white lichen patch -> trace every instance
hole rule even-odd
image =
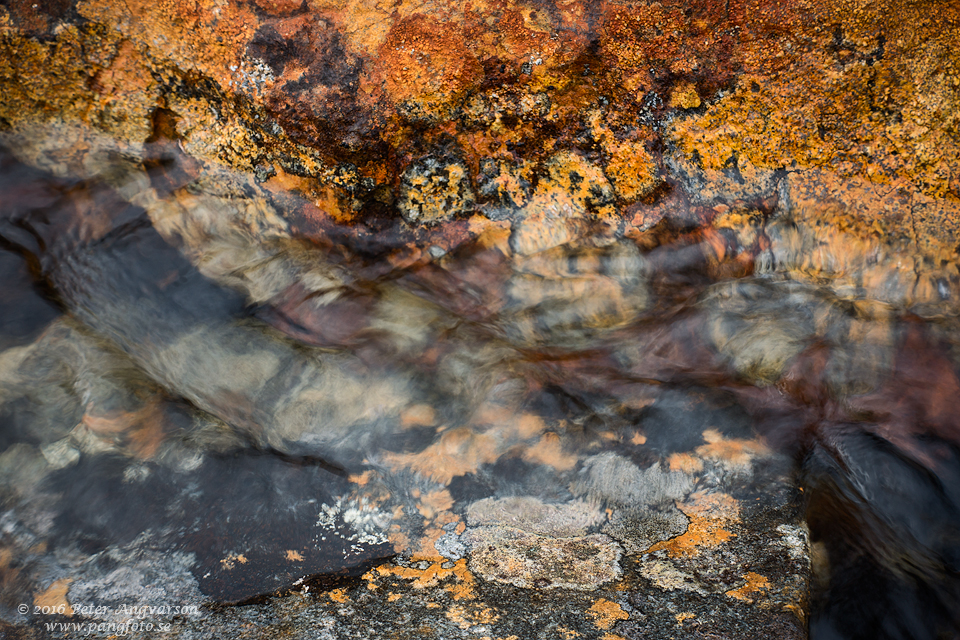
[[[781,536],[781,543],[786,547],[791,558],[803,562],[808,562],[810,555],[810,548],[809,533],[805,525],[798,525],[782,524],[777,527],[777,531]]]
[[[324,530],[314,539],[321,545],[325,542],[328,535],[338,537],[351,543],[351,550],[355,552],[364,551],[364,545],[377,545],[386,543],[388,539],[386,532],[392,521],[392,515],[379,510],[365,499],[346,499],[341,497],[332,505],[322,504],[318,516],[316,526]],[[345,528],[353,531],[349,535]]]
[[[671,591],[678,590],[689,591],[706,595],[707,593],[697,581],[695,577],[678,569],[670,561],[654,560],[641,563],[640,574],[661,589]]]
[[[590,457],[585,461],[578,480],[570,488],[575,494],[618,504],[637,506],[662,504],[666,502],[681,499],[693,490],[693,480],[691,476],[681,471],[663,471],[658,463],[642,470],[625,457],[609,452]]]
[[[246,58],[237,65],[229,65],[233,76],[228,85],[257,97],[261,97],[267,86],[275,81],[275,77],[271,68],[262,60],[255,58]]]
[[[499,499],[489,498],[474,502],[468,507],[466,515],[470,526],[507,526],[542,535],[558,537],[571,537],[584,535],[590,527],[600,524],[607,516],[595,505],[579,500],[563,504],[546,504],[533,497],[511,497]]]
[[[605,535],[597,534],[586,536],[559,538],[544,536],[509,527],[479,527],[467,531],[461,538],[462,542],[471,548],[469,563],[470,570],[487,580],[509,584],[523,588],[549,589],[560,588],[590,591],[605,583],[619,579],[621,575],[620,559],[622,552],[620,545]]]

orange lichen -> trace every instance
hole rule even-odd
[[[346,589],[339,588],[341,589],[334,589],[327,592],[328,597],[333,601],[342,604],[347,604],[350,600],[348,595]]]
[[[735,499],[726,494],[698,492],[693,494],[684,503],[677,503],[677,507],[689,518],[690,522],[686,531],[682,534],[671,539],[655,543],[646,551],[650,552],[665,550],[671,557],[690,556],[698,555],[703,548],[714,547],[737,535],[723,528],[729,522],[739,521],[739,507]]]
[[[507,429],[514,432],[519,439],[527,439],[535,437],[545,431],[546,425],[541,417],[534,414],[525,413],[518,416],[507,425]]]
[[[400,414],[401,426],[408,428],[424,426],[431,426],[435,424],[436,417],[434,408],[426,404],[417,404],[407,408]]]
[[[444,589],[450,593],[454,600],[471,600],[476,597],[474,593],[475,581],[474,577],[467,567],[467,559],[460,559],[448,567],[444,567],[447,561],[431,563],[427,568],[423,569],[387,564],[379,566],[363,575],[368,584],[368,589],[373,590],[378,589],[378,579],[398,578],[410,584],[415,589],[429,589],[444,583]]]
[[[539,442],[523,452],[523,458],[528,461],[548,465],[558,470],[563,471],[571,469],[576,466],[579,458],[575,455],[563,452],[561,438],[555,433],[544,433]]]
[[[373,472],[370,470],[368,470],[358,475],[351,475],[347,477],[349,481],[356,484],[360,486],[365,486],[369,482]]]
[[[546,171],[534,194],[542,198],[552,195],[559,198],[561,194],[572,201],[575,211],[592,208],[597,215],[603,216],[613,212],[611,205],[613,191],[608,179],[600,168],[581,155],[570,151],[562,151],[550,157],[545,164]]]
[[[287,550],[285,554],[285,560],[293,562],[302,562],[303,558],[302,554],[295,550]]]
[[[751,603],[755,600],[749,596],[752,594],[758,594],[766,592],[770,589],[770,581],[765,577],[754,572],[749,572],[741,576],[747,581],[743,587],[725,592],[725,595]]]
[[[689,619],[692,619],[696,617],[696,614],[689,612],[682,612],[674,616],[677,621],[677,626],[682,627],[684,622]]]
[[[605,168],[605,172],[613,185],[618,196],[625,201],[633,201],[649,195],[660,183],[659,170],[652,157],[643,144],[635,142],[625,142],[610,148],[610,160]]]
[[[246,5],[221,3],[209,0],[186,3],[169,0],[154,2],[134,0],[118,4],[103,0],[86,0],[77,4],[77,13],[91,20],[109,25],[143,47],[154,49],[157,53],[167,56],[184,69],[197,70],[218,81],[223,89],[235,85],[241,88],[250,88],[260,80],[243,76],[255,76],[257,70],[251,65],[246,67],[242,59],[244,51],[256,28],[257,19],[253,10]]]
[[[956,112],[957,94],[949,88],[960,82],[960,64],[947,52],[955,47],[956,30],[941,27],[959,18],[955,4],[935,18],[910,2],[899,1],[880,10],[864,1],[849,6],[834,2],[770,5],[751,16],[750,29],[789,29],[791,46],[772,36],[743,44],[746,73],[732,92],[698,116],[676,122],[672,137],[686,153],[697,152],[709,177],[731,160],[766,169],[782,167],[816,168],[831,167],[841,181],[857,178],[901,188],[912,194],[938,198],[955,197],[950,177],[956,170],[944,170],[958,155],[956,117],[943,118],[942,113]],[[950,233],[931,228],[929,234],[947,239]],[[869,217],[882,222],[883,210],[874,210]]]
[[[453,505],[453,498],[448,490],[444,489],[425,494],[421,497],[421,501],[417,506],[419,512],[427,519],[434,519],[440,511],[448,511]]]
[[[435,442],[421,452],[415,453],[387,453],[383,459],[394,468],[410,468],[442,484],[447,484],[455,477],[478,471],[481,465],[492,462],[518,444],[532,439],[545,431],[548,427],[541,418],[533,414],[514,414],[503,407],[485,406],[478,410],[471,425],[443,432]]]
[[[587,611],[588,617],[592,618],[595,626],[599,629],[604,630],[608,630],[619,620],[624,620],[629,619],[629,614],[622,609],[619,604],[603,598],[599,598]]]
[[[658,166],[642,141],[636,140],[619,140],[604,120],[600,111],[591,111],[587,117],[594,137],[599,140],[609,159],[603,171],[611,182],[618,197],[626,201],[633,201],[648,195],[660,182]]]
[[[671,94],[670,101],[670,106],[675,108],[688,109],[698,108],[701,104],[701,100],[695,86],[691,83],[687,82],[683,82],[676,86]]]
[[[447,618],[456,624],[462,629],[467,629],[473,626],[480,625],[488,625],[493,623],[502,616],[489,607],[484,607],[480,605],[469,605],[465,606],[456,604],[449,607],[445,614]]]
[[[673,453],[668,458],[668,463],[670,471],[681,471],[692,474],[702,471],[703,467],[703,460],[689,453]]]
[[[439,21],[420,14],[395,22],[384,42],[378,49],[378,71],[384,75],[386,94],[397,104],[416,111],[416,116],[437,118],[446,116],[457,100],[482,77],[482,68],[467,47],[461,26],[455,23]]]
[[[441,484],[447,484],[455,477],[477,471],[481,465],[495,461],[500,455],[498,442],[488,434],[474,432],[468,428],[458,428],[443,433],[437,441],[419,453],[391,453],[384,456],[386,462],[394,468],[410,468]]]
[[[235,568],[237,561],[241,564],[245,564],[249,561],[244,555],[240,554],[229,553],[227,556],[220,560],[221,567],[225,570],[231,570]]]
[[[50,607],[59,612],[58,607],[64,606],[63,614],[71,616],[74,612],[67,598],[67,594],[69,586],[72,580],[68,578],[55,581],[44,591],[35,595],[33,601],[35,606],[42,607]]]
[[[707,429],[702,433],[707,444],[697,448],[696,452],[700,457],[719,460],[733,467],[747,467],[754,457],[768,453],[768,448],[762,443],[757,440],[727,439],[719,432],[713,429]]]
[[[446,532],[445,526],[455,523],[462,524],[456,515],[448,511],[440,511],[432,522],[425,519],[423,535],[418,539],[417,544],[397,551],[410,554],[412,561],[442,562],[446,557],[436,548],[435,544]]]

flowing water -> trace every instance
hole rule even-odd
[[[561,504],[575,531],[612,535],[641,516],[612,516],[611,505],[659,522],[659,533],[622,551],[594,538],[583,558],[643,554],[683,532],[688,496],[713,487],[742,487],[764,494],[756,460],[789,460],[775,472],[791,486],[775,498],[787,523],[790,509],[803,509],[813,539],[815,578],[810,631],[813,638],[954,638],[960,631],[960,280],[955,267],[925,263],[910,252],[797,216],[785,200],[735,204],[709,226],[664,219],[638,239],[601,229],[557,239],[552,227],[492,222],[455,248],[414,247],[399,217],[316,231],[298,217],[297,195],[268,191],[249,178],[211,169],[196,171],[174,151],[145,166],[124,157],[106,158],[92,177],[62,177],[28,167],[4,151],[0,173],[0,436],[4,548],[26,549],[4,579],[1,604],[9,610],[36,577],[71,573],[71,597],[97,593],[105,576],[126,566],[157,575],[169,593],[192,589],[217,602],[252,602],[304,582],[328,589],[390,557],[460,557],[457,526],[484,524],[490,501],[516,501],[531,533]],[[518,575],[502,579],[520,587],[592,589],[591,577]]]

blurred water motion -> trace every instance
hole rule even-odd
[[[301,233],[287,194],[272,194],[245,177],[197,167],[168,150],[144,167],[114,157],[90,180],[57,179],[2,155],[0,241],[3,315],[0,319],[0,463],[6,546],[52,549],[70,558],[111,549],[114,564],[129,562],[134,546],[194,554],[195,564],[167,554],[168,576],[192,573],[200,593],[233,603],[289,588],[302,576],[361,572],[372,562],[398,553],[426,557],[441,550],[458,517],[450,507],[470,502],[474,520],[483,523],[482,500],[526,495],[548,504],[579,500],[571,531],[598,527],[608,504],[651,509],[667,533],[647,545],[663,544],[687,525],[673,504],[706,487],[752,482],[751,464],[770,446],[794,459],[812,533],[828,558],[818,564],[821,592],[811,620],[813,638],[940,638],[960,633],[960,339],[958,279],[871,242],[810,223],[783,205],[745,207],[702,227],[685,228],[665,220],[637,240],[606,234],[556,238],[550,228],[523,227],[521,252],[516,229],[494,222],[450,252],[412,251],[387,224],[374,241],[346,228],[321,236]],[[12,606],[32,575],[60,571],[46,551],[34,551],[1,589],[4,606]],[[92,591],[107,570],[93,563],[75,584]],[[567,575],[563,586],[589,587]]]

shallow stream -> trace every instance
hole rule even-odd
[[[576,235],[543,220],[472,220],[468,240],[417,246],[400,217],[314,230],[299,215],[297,194],[267,189],[252,177],[190,166],[183,154],[168,150],[153,164],[114,156],[83,178],[57,176],[28,167],[4,150],[0,168],[0,559],[4,564],[0,604],[6,621],[35,622],[12,614],[19,601],[59,603],[53,584],[73,602],[122,602],[136,592],[203,603],[263,603],[270,594],[350,588],[374,566],[457,568],[470,551],[473,575],[518,589],[588,591],[621,580],[642,591],[646,580],[673,593],[743,594],[748,573],[775,582],[790,572],[777,555],[722,558],[731,522],[757,527],[757,540],[810,528],[810,544],[797,542],[811,567],[808,584],[792,583],[770,602],[810,605],[796,624],[815,638],[954,638],[960,631],[960,276],[955,267],[797,215],[786,176],[775,201],[733,203],[708,224],[683,219],[683,201],[664,201],[675,210],[632,238],[600,225]],[[702,571],[678,591],[657,571],[698,526]],[[704,496],[725,496],[733,506],[701,519]],[[659,638],[635,619],[621,623],[618,633]],[[534,546],[533,566],[517,568],[518,557]],[[689,637],[721,637],[705,623]]]

